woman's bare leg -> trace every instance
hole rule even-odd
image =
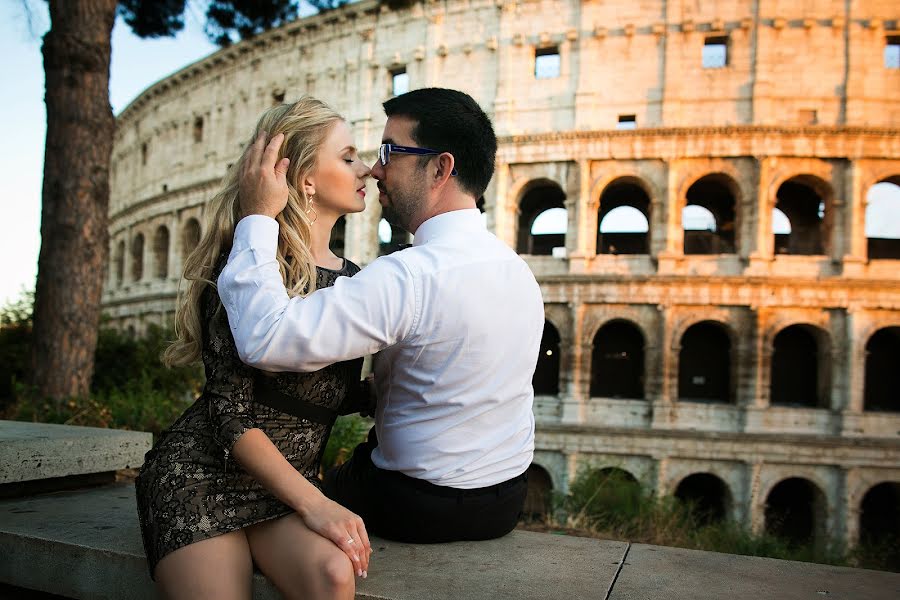
[[[252,595],[252,583],[253,567],[250,549],[245,532],[241,530],[193,543],[172,552],[160,560],[155,571],[156,584],[161,597],[170,600],[220,600],[249,600]]]
[[[253,560],[257,566],[288,600],[299,599],[329,599],[352,600],[355,593],[355,582],[352,563],[346,554],[332,542],[309,529],[297,514],[293,513],[284,517],[254,525],[245,529]]]

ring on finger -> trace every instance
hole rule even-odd
[[[348,545],[349,544],[351,544],[355,543],[354,539],[352,537],[347,540]]]

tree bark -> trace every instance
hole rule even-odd
[[[42,42],[46,83],[47,129],[42,197],[41,244],[35,298],[32,361],[34,383],[42,396],[58,400],[88,394],[93,371],[99,321],[101,296],[108,252],[109,163],[115,125],[109,101],[109,75],[112,31],[117,0],[49,0],[51,27]]]

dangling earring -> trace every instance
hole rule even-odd
[[[308,217],[311,213],[313,215],[310,224],[316,223],[317,217],[317,213],[314,208],[314,194],[310,194],[309,199],[308,206],[305,212]]]

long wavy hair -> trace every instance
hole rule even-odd
[[[289,157],[290,163],[286,177],[289,190],[287,206],[276,218],[279,224],[277,259],[284,284],[290,297],[303,296],[313,292],[316,284],[315,265],[310,248],[310,226],[315,217],[311,202],[302,184],[304,179],[315,167],[320,148],[332,126],[343,118],[325,103],[306,95],[296,102],[271,108],[262,115],[239,160],[228,169],[219,192],[211,199],[206,208],[206,224],[202,238],[185,261],[183,277],[187,284],[179,287],[175,324],[176,339],[164,350],[162,360],[168,366],[183,366],[200,360],[202,340],[202,297],[208,286],[216,287],[212,277],[219,262],[231,249],[235,227],[241,216],[239,197],[240,174],[250,146],[262,130],[268,133],[269,139],[279,133],[286,135],[277,158]]]

